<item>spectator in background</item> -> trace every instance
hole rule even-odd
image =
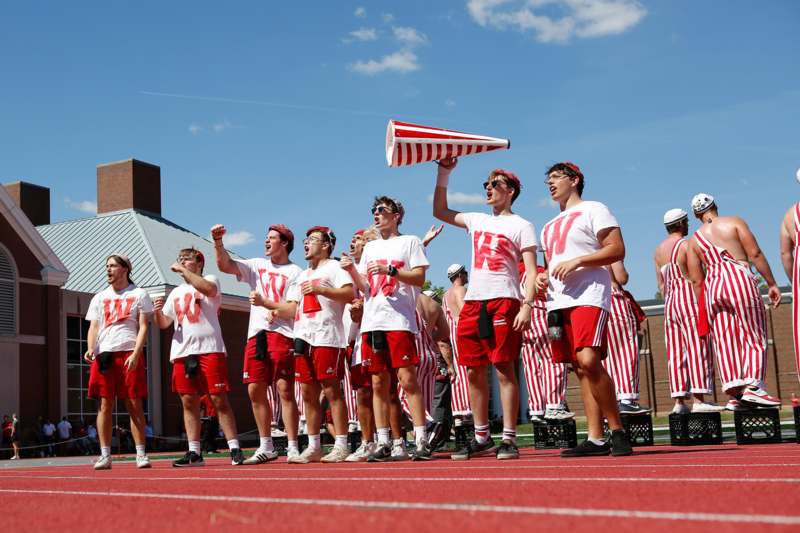
[[[12,413],[11,418],[11,434],[10,436],[13,449],[13,455],[10,459],[15,460],[20,459],[19,453],[21,440],[21,435],[20,431],[19,420],[16,413]]]
[[[149,420],[146,420],[145,433],[146,440],[146,444],[148,449],[154,450],[154,432],[152,424]]]
[[[86,427],[86,431],[88,443],[90,449],[95,453],[99,446],[98,439],[98,433],[96,427],[91,423]]]
[[[11,418],[7,415],[3,415],[2,430],[2,444],[0,447],[4,448],[8,448],[11,442]]]
[[[42,426],[43,443],[47,445],[46,448],[44,448],[46,456],[51,457],[55,457],[55,450],[53,444],[55,441],[56,427],[49,419],[45,419],[44,423]]]
[[[90,450],[89,446],[87,430],[83,420],[81,420],[74,432],[76,439],[75,444],[79,454],[86,455],[90,455]]]
[[[68,420],[65,415],[57,425],[58,441],[60,445],[61,455],[67,455],[71,448],[70,440],[72,437],[72,424]]]

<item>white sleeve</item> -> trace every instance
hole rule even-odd
[[[463,220],[466,227],[467,232],[472,233],[472,225],[474,224],[476,217],[480,213],[466,212],[462,212],[461,215]]]
[[[298,275],[293,278],[288,287],[286,293],[285,302],[300,302],[300,287],[299,289],[300,281],[300,276]]]
[[[142,292],[139,300],[140,306],[140,312],[147,314],[152,313],[154,310],[152,301],[148,293],[142,289],[138,289]]]
[[[590,213],[591,218],[592,230],[596,237],[600,231],[608,228],[619,227],[619,224],[617,220],[607,207],[603,204],[597,203]]]
[[[524,250],[530,248],[534,248],[538,247],[538,241],[536,235],[536,231],[534,225],[530,221],[525,220],[520,232],[520,250]]]
[[[367,276],[367,264],[368,260],[367,258],[368,254],[367,250],[368,250],[369,243],[367,243],[362,251],[362,255],[360,260],[357,266],[357,271],[363,276]]]
[[[420,239],[415,237],[410,240],[408,252],[409,262],[408,268],[411,269],[422,266],[428,267],[430,264],[425,255],[424,248]]]
[[[246,282],[250,285],[251,289],[255,289],[256,285],[256,268],[255,264],[256,260],[252,259],[248,260],[241,260],[233,259],[238,271],[236,275],[238,281]]]
[[[162,314],[170,318],[175,319],[176,317],[173,302],[173,296],[177,289],[173,289],[167,296],[165,300],[164,305],[162,309]]]
[[[540,236],[540,241],[539,246],[542,251],[546,252],[546,246],[545,231],[545,227],[543,227]]]
[[[94,295],[87,310],[87,313],[85,319],[89,321],[101,320],[103,316],[100,307],[100,292],[99,294]]]
[[[331,282],[334,288],[339,288],[343,287],[347,285],[353,285],[353,281],[350,275],[340,267],[334,268],[333,278]]]

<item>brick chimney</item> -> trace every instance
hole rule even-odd
[[[34,226],[37,226],[50,224],[50,192],[49,188],[22,181],[5,184],[6,189],[15,202],[30,220]]]
[[[134,159],[97,165],[97,210],[99,214],[128,209],[136,209],[161,216],[160,167]]]

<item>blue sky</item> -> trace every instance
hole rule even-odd
[[[628,248],[629,289],[641,299],[656,293],[651,253],[663,234],[661,216],[667,208],[687,207],[692,196],[701,191],[716,195],[722,212],[740,214],[751,224],[781,285],[787,283],[778,259],[778,226],[781,215],[798,197],[800,94],[800,3],[771,1],[481,0],[438,2],[409,0],[399,2],[17,2],[4,5],[0,38],[0,181],[25,180],[50,187],[53,221],[87,216],[96,198],[95,165],[131,157],[161,165],[163,215],[201,234],[218,221],[238,235],[237,253],[260,256],[265,226],[282,221],[299,233],[316,224],[332,225],[344,246],[354,229],[368,224],[372,195],[395,195],[407,205],[404,232],[422,234],[433,222],[429,197],[434,186],[434,164],[388,169],[383,150],[386,122],[391,118],[512,139],[512,150],[463,158],[451,180],[451,190],[477,196],[488,171],[499,166],[517,171],[525,187],[515,209],[540,227],[557,212],[548,202],[542,174],[551,163],[568,158],[580,165],[587,177],[585,197],[606,202],[619,217]],[[449,227],[430,248],[432,282],[443,285],[448,264],[468,261],[469,245],[464,233]],[[484,210],[479,203],[455,206],[462,210]]]

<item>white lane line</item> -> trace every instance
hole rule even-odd
[[[602,517],[628,519],[661,520],[736,523],[791,525],[800,525],[800,516],[682,512],[630,510],[618,509],[595,509],[560,507],[525,506],[414,502],[385,502],[327,499],[197,495],[192,495],[126,492],[46,490],[34,490],[0,489],[0,493],[15,494],[33,494],[69,496],[133,498],[164,500],[209,501],[231,503],[251,503],[280,505],[317,506],[383,510],[420,510],[541,515],[584,517]]]
[[[125,481],[181,481],[186,480],[209,481],[273,481],[278,482],[291,481],[295,482],[310,481],[347,481],[362,482],[369,481],[456,482],[460,481],[481,482],[497,481],[502,482],[569,482],[573,481],[590,482],[617,482],[712,483],[735,481],[737,483],[769,483],[792,484],[800,483],[800,478],[763,478],[717,477],[700,478],[696,477],[533,477],[462,477],[440,477],[364,476],[339,477],[335,476],[234,476],[216,477],[194,476],[111,476],[102,474],[92,476],[66,475],[62,476],[50,475],[14,475],[2,476],[3,478],[56,480]]]

